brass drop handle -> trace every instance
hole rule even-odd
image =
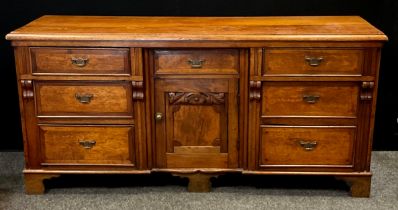
[[[318,141],[309,141],[301,140],[298,142],[301,147],[305,150],[307,151],[311,151],[315,149],[318,143],[316,142]]]
[[[191,68],[202,68],[203,64],[204,64],[205,60],[200,59],[198,60],[194,60],[190,59],[186,62],[191,65]]]
[[[79,140],[79,144],[84,148],[86,149],[90,149],[92,148],[96,145],[96,141],[94,140]]]
[[[310,66],[315,67],[319,66],[324,59],[323,57],[319,57],[305,56],[305,61],[307,61],[307,62]]]
[[[320,96],[318,95],[303,95],[303,101],[304,101],[310,104],[314,104],[318,102],[320,98]]]
[[[72,57],[71,60],[72,64],[78,67],[83,67],[87,65],[88,64],[89,58],[85,57]]]
[[[84,94],[76,93],[75,95],[75,99],[79,101],[80,103],[85,104],[89,104],[93,98],[95,96],[92,94]]]
[[[159,112],[158,111],[155,115],[155,120],[157,121],[161,121],[163,118],[163,113]]]

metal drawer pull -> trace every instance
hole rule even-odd
[[[315,57],[305,56],[305,60],[307,61],[310,66],[314,67],[319,66],[324,59],[323,57]]]
[[[86,149],[90,149],[92,148],[96,145],[96,141],[94,140],[79,140],[79,144],[84,148]]]
[[[79,67],[83,67],[87,65],[89,60],[88,58],[84,57],[72,57],[71,60],[72,64]]]
[[[304,150],[309,151],[311,151],[315,149],[317,145],[317,141],[306,141],[302,140],[300,141],[299,142],[300,146],[304,148]]]
[[[320,98],[320,96],[318,95],[303,95],[303,100],[308,103],[310,104],[314,104],[318,102]]]
[[[204,64],[205,60],[192,60],[190,59],[186,62],[191,65],[191,68],[202,68],[203,64]]]
[[[84,94],[76,93],[75,95],[76,101],[77,99],[80,103],[85,104],[89,104],[93,98],[95,96],[92,94]]]

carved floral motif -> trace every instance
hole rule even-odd
[[[199,105],[197,104],[203,105],[224,104],[225,102],[225,93],[187,93],[175,92],[171,92],[167,95],[169,95],[169,103],[175,105],[184,104]]]

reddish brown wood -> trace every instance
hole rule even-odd
[[[359,87],[354,83],[329,83],[325,82],[321,83],[310,82],[306,83],[296,83],[292,82],[286,83],[280,82],[276,83],[271,82],[263,84],[262,114],[266,116],[342,116],[355,117],[357,113],[357,108],[359,91]]]
[[[185,175],[187,174],[181,175],[175,175],[178,176],[185,177],[189,179],[188,187],[188,191],[191,192],[210,192],[211,190],[211,185],[210,178],[215,177],[217,177],[217,175],[210,174],[206,174],[196,173],[197,174],[193,174]]]
[[[155,58],[155,70],[157,75],[160,74],[237,74],[239,69],[239,49],[203,49],[201,50],[155,50],[154,54]]]
[[[237,102],[235,80],[210,80],[202,79],[188,80],[160,79],[155,81],[155,109],[153,115],[160,115],[160,118],[156,120],[156,137],[157,149],[156,153],[159,158],[157,163],[158,167],[184,168],[189,167],[202,167],[206,168],[215,167],[222,168],[237,167],[237,150],[236,143],[238,135],[237,130],[238,123],[237,118],[238,111],[235,109]],[[203,153],[203,147],[218,146],[219,148],[218,153]],[[179,150],[174,148],[190,146],[191,154],[179,154]],[[165,142],[161,144],[157,142]]]
[[[289,167],[289,165],[347,165],[351,166],[353,162],[352,158],[353,144],[355,136],[355,127],[351,126],[345,127],[309,126],[262,126],[261,140],[260,167],[265,167],[273,165],[284,166]]]
[[[127,164],[134,166],[135,162],[134,141],[134,132],[132,126],[51,126],[41,125],[39,128],[39,132],[43,158],[41,163],[53,163],[57,164],[68,163],[97,164]]]
[[[44,81],[42,82],[37,82],[35,87],[36,95],[37,114],[40,116],[99,116],[132,116],[132,88],[127,82],[119,83],[112,82],[110,83],[82,82],[50,82]]]
[[[131,75],[130,68],[129,49],[123,48],[98,49],[82,48],[30,48],[30,51],[32,63],[32,73],[35,75],[78,75]]]
[[[45,191],[45,187],[43,182],[45,179],[49,179],[57,177],[59,177],[59,175],[57,174],[34,174],[26,173],[24,174],[25,188],[25,192],[28,194],[43,194]]]
[[[66,40],[70,41],[81,40],[136,40],[142,41],[165,40],[173,41],[190,40],[206,40],[221,41],[238,40],[247,41],[251,40],[272,41],[294,40],[299,41],[328,41],[332,40],[341,41],[350,41],[354,40],[363,41],[382,41],[386,40],[386,36],[380,31],[358,16],[319,16],[305,17],[301,16],[291,17],[120,17],[80,16],[43,16],[37,20],[7,35],[7,39],[12,40]],[[339,30],[335,30],[338,24]]]
[[[353,74],[360,75],[362,72],[364,60],[364,53],[363,49],[319,49],[313,48],[305,49],[285,49],[271,48],[265,50],[265,62],[262,74],[313,74],[317,75],[328,74],[347,74],[345,75]]]
[[[57,174],[140,174],[155,171],[189,175],[191,191],[209,191],[209,177],[220,173],[233,172],[256,174],[327,175],[340,176],[352,184],[352,195],[365,196],[369,194],[370,180],[370,162],[381,45],[388,37],[359,17],[111,17],[45,16],[7,35],[15,49],[17,76],[23,134],[28,191],[41,193],[45,190],[41,180]],[[88,149],[93,142],[78,142],[84,138],[97,139],[94,148]]]
[[[371,176],[363,176],[359,177],[353,176],[338,176],[335,178],[345,181],[350,187],[350,192],[352,197],[370,197],[371,185]]]

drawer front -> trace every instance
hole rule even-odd
[[[106,82],[102,83],[88,82],[37,82],[35,88],[36,95],[37,111],[39,116],[117,116],[132,117],[132,93],[131,86],[128,82],[112,83]]]
[[[119,164],[134,165],[134,161],[133,126],[86,126],[82,127],[74,126],[47,126],[41,125],[39,131],[42,148],[43,165],[60,164]]]
[[[358,49],[338,49],[334,50],[324,49],[265,49],[265,65],[263,74],[326,74],[339,75],[337,74],[346,75],[358,75],[362,72],[364,57],[363,51]]]
[[[125,48],[89,49],[69,48],[31,48],[32,72],[34,74],[65,74],[88,75],[130,75],[130,68],[129,49]]]
[[[353,146],[355,135],[355,126],[339,127],[287,127],[262,126],[262,132],[260,158],[260,167],[266,167],[269,165],[289,166],[298,165],[352,165],[353,155]]]
[[[262,115],[265,117],[276,116],[320,116],[355,117],[357,112],[358,97],[359,91],[359,86],[354,83],[308,83],[310,82],[285,83],[287,82],[275,83],[270,82],[263,85]]]
[[[155,73],[158,74],[238,74],[239,64],[239,50],[235,49],[209,49],[205,50],[155,50]]]

